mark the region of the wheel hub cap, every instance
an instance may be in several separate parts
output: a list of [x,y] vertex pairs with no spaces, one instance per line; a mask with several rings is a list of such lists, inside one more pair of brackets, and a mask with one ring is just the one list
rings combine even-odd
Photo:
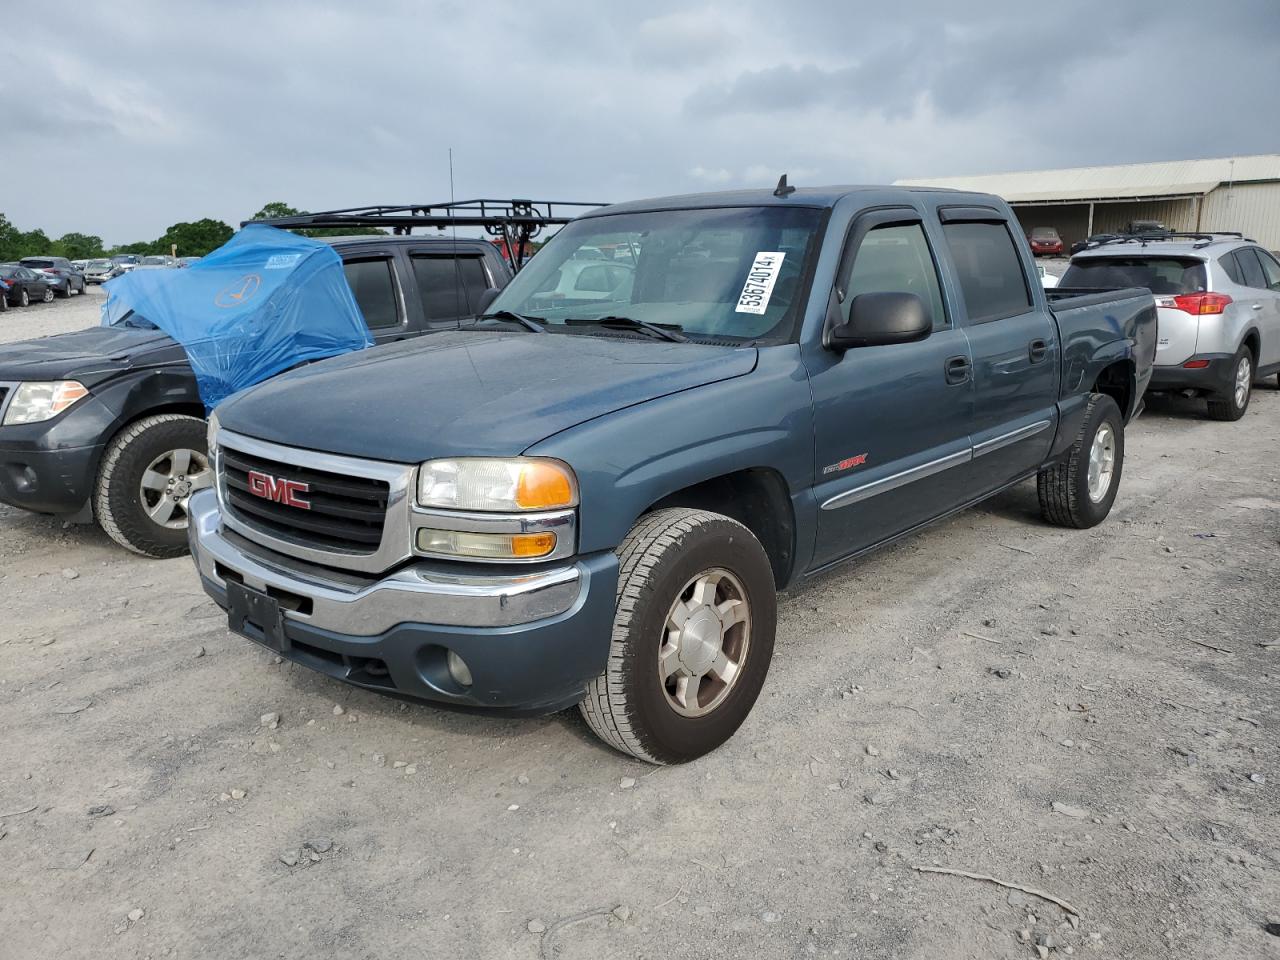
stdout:
[[1109,424],[1104,423],[1097,431],[1090,449],[1088,469],[1088,492],[1091,500],[1096,503],[1100,502],[1106,495],[1110,488],[1115,467],[1116,445],[1115,433]]
[[185,529],[188,522],[187,506],[191,495],[197,490],[212,486],[213,472],[206,456],[194,450],[181,449],[167,452],[156,458],[143,473],[139,492],[143,508],[153,522],[169,529]]
[[721,567],[698,574],[686,584],[670,608],[664,628],[665,636],[658,652],[658,672],[669,707],[684,716],[694,717],[710,713],[724,701],[739,677],[750,644],[750,611],[745,587],[735,575]]

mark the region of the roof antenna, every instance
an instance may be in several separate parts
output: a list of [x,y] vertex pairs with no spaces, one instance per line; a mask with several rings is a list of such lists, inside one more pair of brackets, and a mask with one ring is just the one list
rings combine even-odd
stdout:
[[773,193],[775,197],[785,198],[796,191],[796,187],[788,185],[787,180],[787,176],[784,172],[780,177],[777,185]]

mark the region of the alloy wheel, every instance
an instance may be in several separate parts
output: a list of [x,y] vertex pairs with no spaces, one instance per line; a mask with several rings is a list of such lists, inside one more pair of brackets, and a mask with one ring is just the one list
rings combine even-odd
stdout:
[[1252,364],[1249,356],[1242,356],[1239,361],[1236,372],[1234,390],[1234,401],[1237,409],[1242,408],[1245,404],[1250,391],[1252,378]]
[[166,452],[154,460],[143,473],[140,485],[140,497],[144,510],[154,523],[169,529],[185,529],[188,523],[188,505],[191,495],[197,490],[212,487],[213,473],[206,455],[192,449],[179,449]]
[[1110,423],[1103,422],[1095,434],[1090,450],[1088,469],[1088,491],[1091,501],[1098,503],[1104,499],[1110,488],[1115,469],[1116,449],[1116,437]]
[[688,717],[704,716],[723,704],[739,677],[750,646],[751,615],[745,587],[737,576],[724,568],[712,568],[693,577],[678,594],[667,615],[664,642],[659,646],[657,669],[668,705],[678,714]]

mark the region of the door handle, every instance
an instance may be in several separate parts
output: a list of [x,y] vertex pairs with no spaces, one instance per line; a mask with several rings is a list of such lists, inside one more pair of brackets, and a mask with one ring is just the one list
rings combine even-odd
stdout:
[[1033,364],[1042,362],[1046,358],[1048,350],[1048,346],[1046,341],[1042,339],[1036,339],[1029,342],[1028,353],[1030,361]]
[[1262,310],[1263,308],[1261,304],[1257,303],[1256,303],[1252,305],[1252,309],[1255,310]]
[[945,376],[947,384],[960,384],[965,382],[969,379],[970,362],[967,356],[954,356],[947,359],[945,363]]

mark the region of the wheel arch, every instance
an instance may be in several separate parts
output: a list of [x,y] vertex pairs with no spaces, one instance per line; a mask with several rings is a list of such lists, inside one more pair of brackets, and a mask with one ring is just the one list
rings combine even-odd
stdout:
[[722,514],[746,526],[760,542],[769,558],[776,584],[780,588],[790,581],[795,571],[796,543],[795,513],[788,485],[781,473],[770,467],[751,467],[719,475],[671,492],[649,504],[641,516],[667,507],[687,507]]

